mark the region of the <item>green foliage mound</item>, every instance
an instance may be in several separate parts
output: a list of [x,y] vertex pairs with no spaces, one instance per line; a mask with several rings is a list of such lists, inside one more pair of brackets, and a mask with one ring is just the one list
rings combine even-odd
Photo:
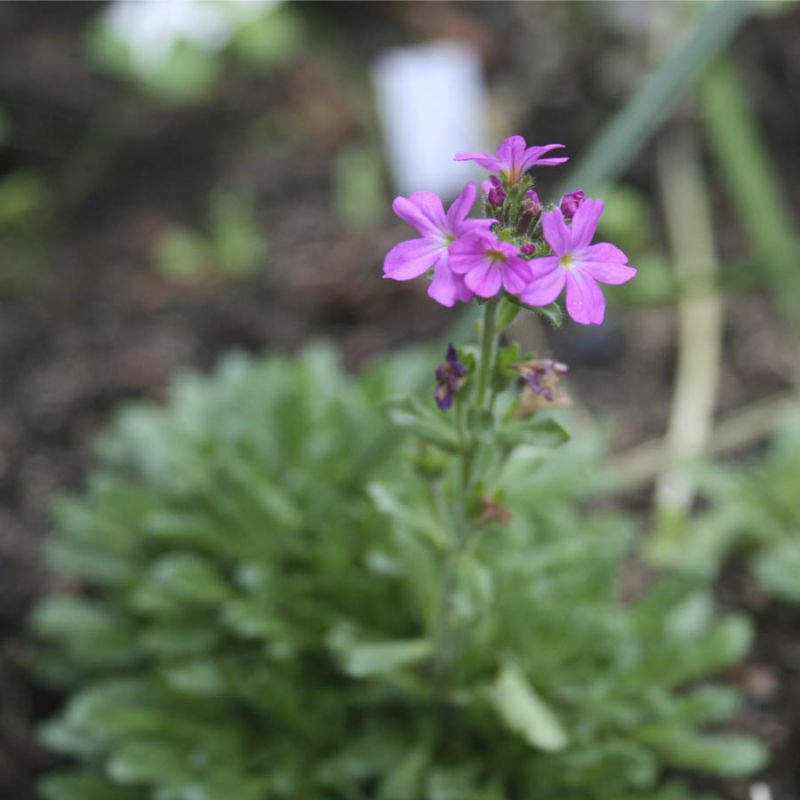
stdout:
[[[293,360],[229,358],[215,376],[180,381],[166,409],[138,407],[123,414],[102,444],[103,464],[82,496],[63,501],[57,510],[61,532],[51,552],[53,566],[85,591],[52,598],[38,610],[34,626],[49,643],[37,666],[40,676],[72,691],[67,706],[42,732],[49,747],[74,757],[78,766],[43,782],[44,800],[529,800],[671,800],[690,796],[679,784],[663,784],[663,767],[681,766],[730,775],[748,772],[763,762],[762,748],[747,738],[701,731],[735,711],[737,696],[728,688],[700,684],[697,679],[738,659],[749,645],[749,625],[738,616],[715,621],[706,592],[679,576],[661,581],[634,604],[615,600],[630,547],[632,529],[616,516],[581,514],[578,501],[595,465],[573,444],[553,455],[532,447],[523,448],[495,479],[512,513],[511,523],[487,523],[456,576],[443,576],[443,536],[435,520],[440,487],[404,466],[416,452],[388,423],[381,406],[396,392],[406,392],[431,370],[427,359],[395,358],[353,379],[344,377],[330,352],[318,347]],[[436,670],[432,630],[444,580],[455,580],[452,657],[446,671]]]
[[755,579],[764,592],[788,602],[800,603],[800,504],[797,499],[800,482],[800,414],[794,413],[779,427],[764,457],[755,464],[702,470],[698,477],[699,486],[709,504],[708,510],[696,518],[667,549],[665,560],[684,570],[692,570],[708,578],[716,575],[730,556],[736,554],[743,556],[751,567]]

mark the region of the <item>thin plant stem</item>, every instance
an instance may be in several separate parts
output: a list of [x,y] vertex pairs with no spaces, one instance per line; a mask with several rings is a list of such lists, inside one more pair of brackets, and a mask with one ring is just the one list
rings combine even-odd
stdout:
[[[462,442],[460,480],[454,512],[450,521],[456,532],[451,539],[452,545],[446,554],[437,610],[433,626],[434,653],[433,658],[433,671],[437,690],[440,696],[446,691],[446,678],[453,647],[453,628],[451,622],[453,599],[458,583],[458,572],[462,556],[469,550],[477,532],[475,525],[470,522],[467,508],[472,488],[472,472],[478,450],[478,441],[470,441],[463,425],[464,408],[459,404],[457,408],[459,436]],[[485,304],[482,330],[475,406],[484,411],[487,401],[487,391],[495,360],[497,336],[496,323],[499,300],[493,299]]]
[[496,347],[496,320],[499,301],[495,298],[487,302],[484,306],[479,371],[476,398],[476,404],[479,409],[483,409],[485,405],[487,389],[494,362],[494,358]]

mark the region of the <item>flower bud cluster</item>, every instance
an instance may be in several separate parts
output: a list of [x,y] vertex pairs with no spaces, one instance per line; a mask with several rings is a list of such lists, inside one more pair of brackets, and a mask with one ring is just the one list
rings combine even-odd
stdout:
[[597,283],[618,284],[629,281],[636,273],[621,250],[608,243],[591,244],[604,206],[603,201],[589,198],[580,190],[565,194],[557,207],[541,203],[528,170],[540,166],[556,166],[569,160],[565,157],[542,157],[564,146],[559,144],[528,147],[521,136],[511,136],[499,146],[495,155],[484,153],[456,153],[455,160],[475,162],[494,173],[482,186],[484,218],[467,219],[478,197],[475,183],[468,183],[446,213],[440,197],[430,192],[414,192],[409,198],[397,197],[392,205],[396,215],[419,232],[419,238],[401,242],[389,251],[384,262],[384,278],[406,281],[431,272],[430,297],[449,308],[457,302],[469,302],[476,297],[487,299],[504,294],[525,305],[539,307],[551,304],[566,287],[566,305],[569,315],[580,324],[602,323],[605,311],[605,301]]

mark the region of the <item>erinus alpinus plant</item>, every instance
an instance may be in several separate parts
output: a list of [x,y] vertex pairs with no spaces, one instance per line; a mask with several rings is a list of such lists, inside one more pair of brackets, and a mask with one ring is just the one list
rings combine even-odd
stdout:
[[737,660],[748,646],[749,626],[737,616],[715,619],[704,587],[676,574],[665,576],[633,603],[617,600],[619,575],[631,549],[632,526],[617,515],[582,515],[578,502],[597,465],[583,456],[553,415],[563,400],[564,365],[497,342],[517,312],[559,316],[554,302],[565,287],[567,313],[580,323],[601,323],[605,304],[597,283],[621,283],[635,275],[616,246],[591,242],[603,204],[573,191],[552,208],[537,198],[528,169],[563,162],[513,136],[492,155],[463,153],[494,172],[484,190],[482,218],[468,219],[478,188],[469,184],[446,213],[437,196],[423,191],[395,201],[394,210],[420,234],[387,254],[385,276],[405,280],[432,272],[429,294],[444,306],[477,301],[483,310],[478,346],[455,341],[434,373],[427,355],[392,355],[354,379],[343,376],[329,350],[313,348],[296,359],[227,360],[215,376],[178,382],[167,409],[135,408],[123,414],[102,443],[103,464],[83,495],[59,504],[60,533],[51,552],[53,567],[72,578],[70,594],[50,599],[35,616],[37,629],[50,643],[35,666],[42,677],[72,692],[64,709],[41,733],[49,747],[74,757],[73,768],[44,780],[46,800],[315,800],[611,800],[689,797],[680,783],[664,781],[664,768],[678,766],[735,776],[757,768],[764,758],[760,745],[745,737],[705,729],[730,717],[738,703],[735,691],[698,680]]

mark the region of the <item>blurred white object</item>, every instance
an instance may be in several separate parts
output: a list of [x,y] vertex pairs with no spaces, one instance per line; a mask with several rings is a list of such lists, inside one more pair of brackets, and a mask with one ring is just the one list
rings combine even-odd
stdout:
[[764,783],[753,783],[750,788],[750,796],[751,800],[772,800],[772,794],[768,785]]
[[190,42],[209,52],[216,52],[224,47],[237,27],[273,6],[279,5],[280,0],[249,0],[245,2],[212,3],[201,0],[116,0],[105,7],[104,22],[110,32],[129,46],[133,63],[143,71],[157,70],[167,61],[177,40]]
[[452,160],[456,151],[486,151],[486,129],[487,99],[480,59],[475,49],[467,44],[447,41],[393,49],[382,56],[373,69],[373,80],[376,88],[378,108],[396,190],[406,195],[419,190],[434,191],[448,198],[454,197],[468,180],[477,176],[478,172],[473,166]]

